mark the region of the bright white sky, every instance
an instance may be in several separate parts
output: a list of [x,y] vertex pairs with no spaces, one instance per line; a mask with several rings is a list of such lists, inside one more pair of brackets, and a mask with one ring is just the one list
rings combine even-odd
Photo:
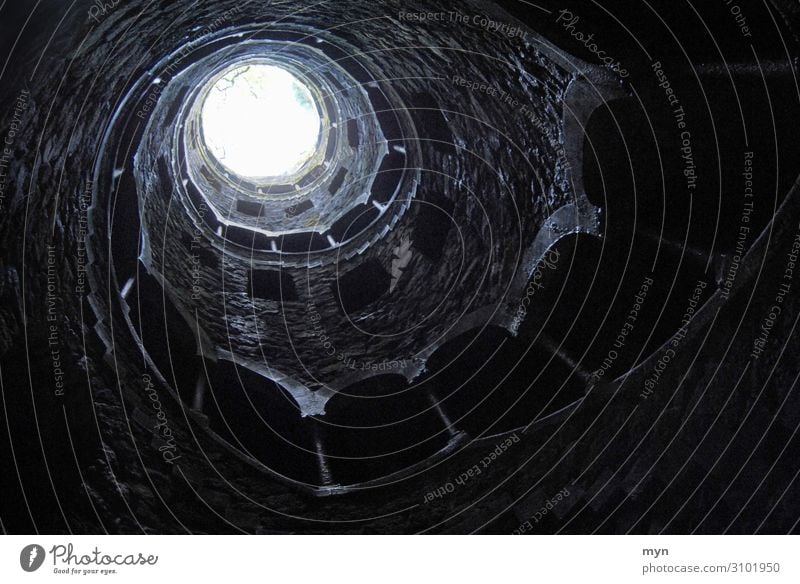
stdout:
[[286,70],[271,65],[247,65],[231,71],[217,81],[210,91],[203,105],[201,116],[203,135],[208,149],[224,166],[237,175],[251,179],[281,176],[297,171],[315,152],[321,128],[321,120],[312,96],[308,89]]

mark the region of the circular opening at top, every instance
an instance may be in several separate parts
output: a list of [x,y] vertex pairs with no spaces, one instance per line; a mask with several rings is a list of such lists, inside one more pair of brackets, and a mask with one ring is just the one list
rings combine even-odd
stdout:
[[243,178],[256,180],[291,175],[299,171],[318,149],[322,120],[310,89],[287,70],[277,66],[261,64],[249,64],[229,70],[212,83],[201,108],[201,125],[203,139],[208,150],[225,168]]

